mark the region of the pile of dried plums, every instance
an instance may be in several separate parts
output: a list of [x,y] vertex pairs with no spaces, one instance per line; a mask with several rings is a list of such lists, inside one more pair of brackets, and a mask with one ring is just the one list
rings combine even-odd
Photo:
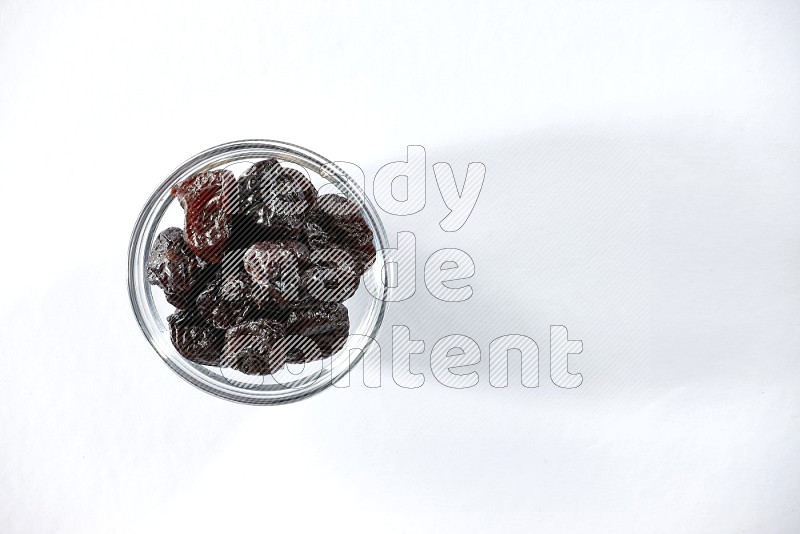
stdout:
[[340,195],[319,195],[304,172],[283,166],[275,159],[266,159],[253,165],[237,179],[227,170],[204,171],[188,178],[171,190],[185,211],[185,229],[171,227],[158,234],[147,261],[147,281],[162,288],[167,299],[177,310],[168,319],[172,341],[179,354],[196,363],[232,368],[247,374],[272,374],[285,364],[309,361],[330,356],[344,345],[350,328],[347,308],[341,303],[355,294],[361,276],[376,259],[372,233],[357,204]]

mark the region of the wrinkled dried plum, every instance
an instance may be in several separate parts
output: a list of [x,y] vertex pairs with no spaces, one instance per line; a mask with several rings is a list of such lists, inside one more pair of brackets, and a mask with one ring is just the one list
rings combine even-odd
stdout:
[[243,260],[246,249],[228,248],[224,254],[221,262],[215,266],[217,272],[226,275],[244,272],[244,265]]
[[318,197],[316,206],[310,215],[310,219],[318,222],[330,235],[331,239],[336,241],[353,240],[360,242],[367,235],[372,233],[357,204],[351,200],[343,196],[335,194],[328,194]]
[[179,201],[185,212],[185,232],[188,244],[197,255],[212,264],[219,262],[231,233],[232,216],[236,182],[233,174],[225,169],[199,173],[188,178],[172,189],[172,193]]
[[287,334],[307,336],[313,336],[327,334],[335,331],[344,327],[349,329],[349,317],[347,308],[342,303],[323,303],[314,307],[302,310],[292,311],[288,316],[286,324],[286,330]]
[[265,291],[257,287],[246,272],[235,272],[228,274],[220,273],[198,296],[196,302],[197,308],[201,315],[212,324],[219,328],[228,328],[244,321],[254,312],[260,308],[268,298]]
[[297,240],[301,234],[301,228],[292,228],[277,226],[266,226],[256,223],[253,218],[241,213],[232,215],[232,228],[231,237],[227,246],[226,250],[235,249],[246,249],[258,242],[285,240]]
[[287,337],[283,338],[274,350],[281,352],[288,362],[293,363],[323,358],[330,356],[342,348],[346,342],[349,331],[349,317],[346,307],[339,303],[331,303],[308,309],[291,312],[286,322]]
[[196,363],[204,365],[218,365],[223,346],[224,332],[215,328],[209,324],[194,310],[178,310],[167,318],[170,328],[170,336],[173,344],[178,352],[187,359]]
[[356,262],[352,251],[336,246],[329,246],[312,251],[310,258],[314,265],[303,273],[301,283],[304,293],[313,300],[329,302],[341,302],[348,299],[354,294],[358,287],[360,273],[357,270]]
[[364,219],[357,204],[343,196],[332,194],[320,196],[314,209],[304,225],[304,235],[307,242],[312,249],[321,249],[334,245],[348,250],[354,261],[354,268],[359,276],[365,272],[371,265],[375,258],[375,251],[372,232],[369,226]]
[[273,349],[276,353],[288,363],[301,363],[330,357],[345,346],[349,332],[343,328],[338,328],[325,334],[311,336],[289,335],[280,339]]
[[320,217],[329,222],[336,224],[342,224],[353,223],[363,221],[360,208],[355,202],[344,196],[336,194],[327,194],[318,197],[317,207],[316,210]]
[[295,303],[301,301],[300,282],[300,270],[309,263],[309,252],[306,246],[296,241],[275,241],[257,243],[250,247],[244,255],[244,268],[251,276],[256,284],[265,289],[269,295],[279,303],[284,304]]
[[354,268],[359,276],[364,274],[372,265],[376,258],[376,249],[371,239],[370,241],[364,245],[359,247],[353,247],[348,249],[353,256],[354,264]]
[[275,160],[264,160],[253,165],[238,180],[239,204],[241,212],[252,219],[258,225],[296,230],[300,228],[316,202],[316,191],[312,183],[304,173],[295,169],[281,167]]
[[178,308],[186,308],[190,303],[190,294],[200,278],[205,267],[205,263],[197,257],[185,241],[183,233],[179,228],[172,227],[165,230],[156,237],[150,252],[146,267],[148,282],[162,288],[168,301]]
[[331,237],[329,233],[320,222],[312,218],[309,218],[304,225],[304,235],[309,247],[314,248],[322,248],[327,246],[331,241]]
[[231,367],[245,374],[256,375],[270,374],[280,369],[286,361],[281,355],[280,351],[273,351],[274,344],[283,336],[283,328],[280,323],[267,319],[259,319],[240,324],[228,329],[225,338],[225,344],[220,364],[224,367]]
[[349,329],[343,328],[339,328],[327,334],[316,336],[313,338],[322,352],[322,357],[327,357],[334,354],[343,348],[347,341],[349,333]]

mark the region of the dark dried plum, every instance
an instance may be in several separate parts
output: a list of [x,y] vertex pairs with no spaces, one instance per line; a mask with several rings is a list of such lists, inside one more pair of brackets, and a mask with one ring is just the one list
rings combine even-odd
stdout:
[[274,344],[283,336],[283,328],[280,323],[267,319],[259,319],[240,324],[228,329],[225,338],[225,344],[220,364],[224,367],[231,367],[245,374],[258,375],[270,374],[280,369],[286,361],[281,355],[280,351],[273,351]]
[[361,242],[366,236],[371,234],[369,226],[356,203],[346,197],[335,194],[328,194],[318,197],[316,206],[310,215],[310,219],[318,222],[325,231],[329,233],[330,239],[334,241],[348,241]]
[[212,324],[219,328],[228,328],[244,321],[254,312],[260,308],[268,299],[265,291],[254,284],[250,276],[243,271],[226,274],[220,272],[198,296],[196,302],[197,308],[201,315]]
[[332,240],[331,236],[324,226],[320,222],[313,218],[309,218],[304,225],[304,235],[309,247],[314,248],[322,248],[327,246]]
[[217,272],[226,275],[244,272],[244,265],[243,260],[246,249],[228,248],[224,254],[221,262],[215,266]]
[[333,355],[344,347],[348,337],[349,331],[343,328],[339,328],[325,334],[311,336],[289,335],[279,340],[273,350],[288,363],[301,363],[326,358]]
[[341,302],[348,299],[354,295],[358,287],[358,278],[354,271],[322,267],[312,267],[303,273],[302,286],[306,294],[312,299],[316,301],[327,302]]
[[288,316],[286,323],[286,333],[295,335],[310,336],[322,335],[337,331],[337,329],[345,328],[349,329],[349,317],[347,308],[342,303],[323,303],[314,307],[302,310],[292,311]]
[[371,239],[370,241],[362,246],[358,247],[353,247],[348,249],[352,255],[354,262],[354,269],[359,276],[363,275],[372,265],[376,258],[376,249]]
[[318,345],[324,354],[331,355],[337,352],[343,348],[349,335],[349,324],[345,327],[339,327],[326,334],[315,337]]
[[359,206],[356,203],[344,196],[336,194],[327,194],[318,197],[316,211],[324,221],[334,224],[339,224],[356,223],[363,220]]
[[351,297],[358,288],[359,274],[356,269],[356,264],[351,251],[335,246],[329,246],[325,248],[314,250],[310,257],[314,265],[303,273],[301,284],[304,292],[312,299],[319,301],[332,302],[341,302]]
[[194,287],[199,281],[206,266],[204,262],[196,256],[186,242],[182,231],[178,228],[173,227],[165,230],[156,237],[150,252],[146,267],[148,282],[162,288],[168,301],[178,308],[186,308],[191,302],[190,295]]
[[188,178],[172,189],[172,193],[179,201],[185,212],[185,232],[188,244],[198,256],[211,263],[217,263],[221,260],[223,252],[231,234],[233,205],[235,200],[236,182],[233,174],[225,169],[199,173]]
[[359,276],[369,268],[375,259],[375,250],[372,231],[363,217],[357,204],[341,195],[330,194],[319,196],[317,205],[310,215],[304,226],[304,234],[306,241],[312,249],[321,249],[334,245],[348,250],[354,261],[353,267]]
[[373,235],[371,230],[365,222],[361,221],[362,222],[346,223],[341,224],[340,227],[345,236],[342,242],[345,246],[352,248],[359,248],[373,244],[372,243]]
[[301,234],[301,229],[283,227],[279,226],[270,227],[256,223],[252,217],[241,213],[233,214],[232,232],[226,250],[237,249],[246,249],[258,242],[284,240],[296,240]]
[[352,261],[351,267],[359,277],[367,271],[372,265],[376,258],[376,250],[371,237],[371,232],[369,239],[359,244],[354,241],[343,241],[327,247],[323,247],[317,250],[323,250],[327,248],[341,248],[347,252]]
[[269,158],[261,161],[254,164],[243,173],[238,179],[239,195],[240,202],[239,211],[245,212],[263,200],[262,193],[263,185],[266,181],[270,180],[282,172],[282,167],[276,158]]
[[296,241],[273,241],[257,243],[250,247],[244,255],[244,268],[251,276],[256,284],[264,288],[275,301],[281,304],[289,304],[301,301],[300,280],[300,269],[309,263],[310,254],[306,246]]
[[287,336],[280,341],[275,350],[281,352],[288,362],[293,363],[313,360],[330,356],[341,349],[346,342],[349,331],[349,317],[346,307],[338,303],[333,304],[323,304],[318,307],[291,312],[286,322],[286,328]]
[[204,365],[218,365],[224,341],[224,332],[215,328],[209,324],[194,310],[178,310],[167,318],[170,328],[170,334],[172,342],[178,352],[187,359],[196,363]]
[[273,352],[276,358],[288,363],[300,363],[317,360],[331,355],[323,352],[316,339],[311,337],[295,335],[288,335],[279,339],[273,347]]
[[241,176],[238,182],[240,210],[258,225],[296,230],[300,228],[316,202],[316,191],[312,183],[304,173],[295,169],[281,167],[277,161],[271,159],[256,163]]

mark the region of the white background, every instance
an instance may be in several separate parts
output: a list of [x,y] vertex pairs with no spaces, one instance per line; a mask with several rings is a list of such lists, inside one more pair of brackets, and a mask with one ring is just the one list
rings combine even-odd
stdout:
[[[228,532],[237,530],[391,532],[794,533],[800,528],[800,213],[800,5],[790,1],[423,3],[396,8],[372,3],[29,2],[5,0],[0,3],[0,170],[3,179],[0,350],[5,375],[0,391],[0,530],[4,532]],[[462,247],[475,259],[474,297],[464,304],[439,303],[419,284],[415,298],[392,307],[379,341],[389,348],[390,324],[406,324],[427,349],[413,364],[427,379],[418,391],[394,385],[385,361],[382,388],[371,390],[358,383],[283,407],[247,407],[216,399],[186,384],[159,360],[137,328],[126,293],[126,251],[136,216],[150,193],[175,166],[206,147],[242,138],[272,138],[301,144],[330,158],[360,163],[370,178],[382,164],[404,158],[407,144],[425,145],[429,164],[447,160],[462,177],[470,160],[487,164],[486,184],[471,218],[460,232],[445,234],[436,224],[447,211],[433,188],[424,211],[410,218],[384,217],[389,232],[415,231],[420,265],[438,247]],[[486,374],[472,390],[449,390],[432,378],[427,358],[436,339],[457,332],[478,341],[486,361],[490,340],[508,333],[525,334],[537,340],[542,356],[540,388],[491,388]],[[569,366],[584,377],[579,389],[560,390],[548,379],[549,325],[563,324],[585,347]]]

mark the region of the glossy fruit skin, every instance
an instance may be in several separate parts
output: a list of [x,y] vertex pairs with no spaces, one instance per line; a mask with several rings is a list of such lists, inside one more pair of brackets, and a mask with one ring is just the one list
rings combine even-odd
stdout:
[[244,255],[243,262],[245,271],[249,273],[255,283],[280,305],[287,305],[296,304],[304,300],[300,286],[301,270],[308,266],[310,262],[310,254],[308,248],[303,244],[297,241],[282,240],[256,243],[249,248]]
[[[293,337],[286,339],[285,353],[287,361],[293,363],[328,357],[343,347],[349,333],[349,315],[346,307],[340,303],[324,303],[314,307],[292,311],[288,316],[285,324],[286,334]],[[307,340],[311,340],[316,346],[309,349]]]
[[306,294],[313,300],[321,302],[342,302],[352,297],[358,287],[360,273],[352,250],[336,245],[329,245],[325,247],[313,250],[310,257],[313,266],[303,273],[303,288]]
[[187,179],[172,189],[172,193],[179,201],[185,212],[185,234],[188,244],[197,255],[210,263],[215,264],[219,262],[231,235],[232,219],[235,204],[236,182],[234,175],[228,170],[217,170],[199,173]]
[[204,365],[218,365],[223,347],[224,332],[207,323],[195,310],[178,310],[167,318],[170,328],[170,335],[173,345],[182,356],[193,362]]
[[333,246],[346,249],[354,261],[353,268],[359,277],[372,265],[376,256],[376,250],[373,241],[373,236],[369,226],[363,217],[358,206],[352,201],[340,195],[328,194],[319,197],[315,208],[310,214],[304,225],[304,236],[310,248],[316,250]]
[[192,290],[198,285],[207,266],[205,262],[196,256],[186,242],[183,232],[180,228],[171,227],[161,232],[154,241],[146,266],[147,277],[149,282],[162,288],[168,301],[178,308],[187,308],[191,303]]
[[257,286],[246,272],[240,271],[226,273],[219,273],[196,298],[196,307],[200,314],[210,323],[219,329],[226,329],[245,321],[269,302],[269,298],[265,291]]
[[293,311],[289,314],[286,324],[286,333],[307,336],[323,335],[332,332],[345,326],[349,327],[349,316],[347,308],[342,303],[325,303],[306,309]]
[[316,203],[316,189],[304,173],[295,169],[282,167],[274,160],[265,160],[255,164],[239,178],[239,211],[252,220],[255,224],[269,228],[279,228],[290,231],[296,231],[300,229]]
[[273,351],[276,342],[284,336],[283,324],[272,320],[263,318],[242,323],[227,330],[223,352],[220,362],[220,366],[232,368],[249,375],[265,375],[278,371],[285,363],[285,359],[281,358],[279,352]]

